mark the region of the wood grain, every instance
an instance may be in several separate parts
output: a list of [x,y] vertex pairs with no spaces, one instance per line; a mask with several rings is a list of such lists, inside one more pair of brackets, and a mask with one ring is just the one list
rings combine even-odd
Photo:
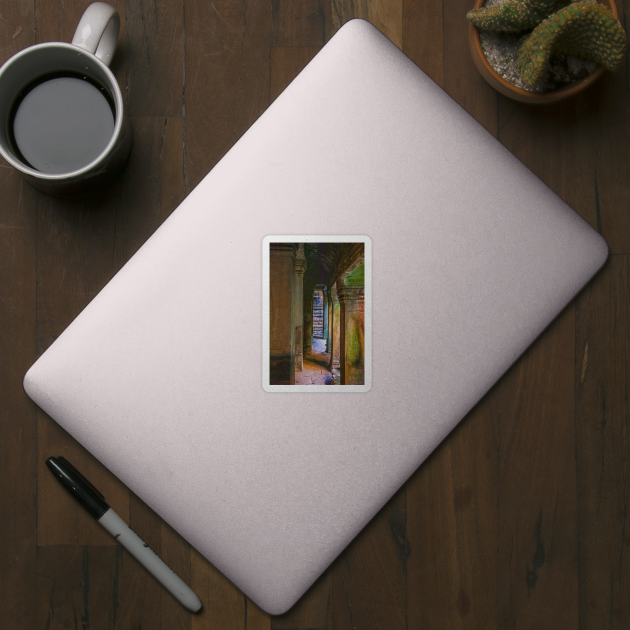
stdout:
[[322,46],[330,37],[331,19],[331,4],[325,0],[272,0],[272,46],[287,47],[307,47]]
[[194,617],[192,626],[193,630],[245,630],[247,621],[247,606],[245,596],[223,575],[195,550],[193,550],[191,568],[191,587],[198,595],[204,604],[202,610]]
[[131,117],[134,134],[134,146],[125,172],[120,180],[115,210],[112,214],[116,221],[110,249],[113,270],[117,272],[143,244],[179,204],[184,199],[182,120],[177,117]]
[[269,104],[269,48],[271,41],[271,13],[268,3],[258,0],[240,3],[229,0],[222,0],[211,3],[195,2],[185,6],[185,111],[186,191],[191,191],[208,172],[262,113]]
[[71,628],[86,628],[102,630],[112,629],[117,608],[116,547],[106,547],[74,545],[53,546],[38,549],[38,570],[35,585],[38,596],[35,608],[37,621],[31,628],[45,628],[49,630],[67,630]]
[[626,525],[630,501],[630,433],[628,429],[630,406],[627,394],[630,384],[628,361],[630,354],[630,336],[627,325],[630,320],[630,261],[627,255],[613,255],[603,270],[576,301],[576,352],[575,363],[578,518],[579,606],[580,628],[630,627],[630,604],[629,599],[630,571],[627,559],[630,552],[630,528]]
[[497,133],[497,104],[498,94],[485,82],[476,69],[470,55],[468,47],[467,31],[468,25],[464,15],[472,7],[468,0],[443,0],[443,56],[444,78],[443,88],[452,97],[492,134],[496,137]]
[[342,553],[332,566],[332,626],[337,630],[352,630],[356,628],[387,628],[391,630],[402,630],[407,627],[406,570],[410,547],[406,532],[406,488],[403,487]]
[[323,629],[332,628],[333,619],[332,614],[332,599],[333,569],[328,569],[308,590],[296,604],[285,614],[271,617],[271,630],[310,629]]
[[407,532],[411,550],[407,566],[408,629],[439,628],[483,628],[496,617],[497,550],[498,496],[498,425],[501,388],[495,386],[407,482]]
[[126,4],[126,33],[129,44],[125,51],[128,113],[132,116],[182,116],[183,102],[183,0],[171,0],[167,2],[156,0],[137,0]]
[[[36,278],[37,264],[35,240],[36,226],[36,194],[4,160],[0,158],[0,443],[3,447],[0,462],[0,567],[0,619],[9,621],[15,630],[25,630],[35,627],[35,608],[33,604],[33,585],[36,581],[37,561],[36,545],[37,541],[37,435],[36,408],[25,395],[22,386],[23,375],[36,358],[35,328]],[[36,42],[34,8],[32,2],[21,1],[0,6],[0,64],[23,48]]]
[[129,514],[128,493],[126,487],[57,424],[46,415],[43,411],[39,410],[37,427],[38,439],[38,504],[38,546],[59,545],[86,545],[117,546],[115,540],[101,527],[97,526],[93,518],[75,502],[68,492],[64,490],[45,465],[46,459],[51,456],[64,456],[94,484],[103,494],[110,505],[114,506],[120,516],[128,521]]
[[358,18],[368,20],[402,50],[402,35],[403,31],[402,24],[403,0],[332,0],[332,30],[333,34],[344,24],[351,19]]
[[0,462],[0,568],[0,618],[12,620],[16,629],[30,628],[34,625],[33,610],[29,602],[36,571],[37,515],[37,408],[27,397],[22,386],[23,375],[37,357],[34,331],[36,327],[35,305],[36,301],[36,195],[4,161],[0,159],[0,198],[13,203],[0,202],[0,443],[3,447]]
[[[32,3],[36,10],[34,18],[37,43],[52,42],[56,41],[63,42],[71,42],[80,19],[89,3],[79,2],[56,2],[52,0],[37,0]],[[121,88],[122,94],[125,95],[126,53],[126,4],[124,0],[111,0],[107,2],[119,12],[121,24],[118,44],[114,58],[110,66]]]
[[[568,100],[544,107],[542,117],[540,108],[511,101],[503,96],[499,97],[498,121],[499,137],[502,143],[537,174],[546,183],[606,238],[612,253],[627,253],[630,241],[628,213],[619,211],[630,203],[630,182],[627,176],[627,155],[622,148],[630,139],[630,127],[623,103],[629,102],[630,94],[623,72],[605,75],[593,89]],[[522,141],[524,132],[528,134],[527,142]]]
[[[589,218],[608,242],[611,253],[630,254],[630,213],[626,211],[630,206],[630,179],[628,175],[628,152],[624,150],[630,144],[630,125],[628,103],[630,103],[630,63],[627,61],[617,73],[605,75],[597,86],[597,91],[589,95],[594,101],[594,115],[586,124],[589,131],[588,140],[588,149],[593,166],[590,178],[595,198]],[[621,4],[626,13],[620,13],[621,18],[625,15],[626,24],[630,10],[627,2]]]
[[[122,588],[119,600],[124,609],[117,620],[117,627],[124,628],[145,626],[157,630],[190,630],[192,623],[192,615],[127,552],[122,552],[118,567],[118,581]],[[191,547],[136,496],[132,494],[130,498],[130,516],[128,522],[141,539],[174,571],[188,584],[190,584],[191,568]]]
[[503,623],[510,628],[574,628],[578,625],[576,460],[575,455],[575,387],[573,374],[575,334],[574,307],[570,305],[502,379],[498,442],[499,462],[497,585],[497,623]]
[[443,6],[442,1],[428,0],[403,0],[403,13],[402,48],[403,52],[439,85],[444,88],[444,60],[442,52],[443,48]]
[[275,100],[321,49],[320,47],[275,47],[270,49],[270,101]]

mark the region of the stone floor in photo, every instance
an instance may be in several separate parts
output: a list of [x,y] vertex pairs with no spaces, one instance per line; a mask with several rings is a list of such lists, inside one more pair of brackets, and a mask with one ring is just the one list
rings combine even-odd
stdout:
[[[321,385],[332,384],[332,376],[329,370],[330,358],[330,353],[326,352],[326,340],[313,338],[312,343],[312,353],[305,356],[303,360],[303,371],[296,371],[295,376],[295,385]],[[335,375],[338,380],[338,374],[335,370]]]

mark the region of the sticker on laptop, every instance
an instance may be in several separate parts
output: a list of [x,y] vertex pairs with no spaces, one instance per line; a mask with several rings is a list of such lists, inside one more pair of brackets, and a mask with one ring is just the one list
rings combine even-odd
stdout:
[[263,388],[269,392],[320,392],[324,393],[365,392],[371,388],[372,367],[371,328],[371,287],[371,239],[366,236],[332,235],[270,235],[263,238]]

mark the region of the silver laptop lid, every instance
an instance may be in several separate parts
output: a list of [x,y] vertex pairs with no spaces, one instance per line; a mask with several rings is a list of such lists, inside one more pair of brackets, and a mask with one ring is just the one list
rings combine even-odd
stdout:
[[[369,23],[357,19],[345,25],[245,135],[25,375],[25,390],[39,405],[261,607],[274,615],[288,609],[604,263],[608,247],[598,234]],[[275,243],[295,272],[301,244],[331,241],[366,244],[364,291],[366,311],[364,349],[370,376],[360,389],[326,386],[311,390],[275,390],[264,381],[269,348],[270,247]]]

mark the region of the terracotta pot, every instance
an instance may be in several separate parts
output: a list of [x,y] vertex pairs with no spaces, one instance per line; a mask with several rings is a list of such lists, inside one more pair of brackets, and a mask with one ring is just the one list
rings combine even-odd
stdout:
[[[468,29],[469,45],[473,60],[477,68],[483,77],[492,87],[505,96],[518,101],[541,104],[555,102],[572,96],[587,88],[599,79],[605,70],[602,66],[598,66],[585,78],[562,87],[541,93],[528,91],[514,85],[499,75],[490,64],[485,55],[482,48],[478,28],[469,22]],[[600,0],[600,4],[609,7],[618,19],[618,12],[614,0]],[[476,0],[474,7],[476,9],[483,7],[485,0]]]

